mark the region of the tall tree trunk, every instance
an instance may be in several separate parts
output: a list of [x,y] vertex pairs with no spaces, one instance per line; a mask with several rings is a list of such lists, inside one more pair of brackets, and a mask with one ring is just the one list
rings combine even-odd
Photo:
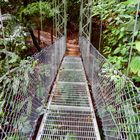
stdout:
[[53,45],[53,25],[51,28],[51,42]]
[[36,47],[38,51],[41,51],[41,49],[37,41],[33,31],[31,27],[28,28],[28,29],[32,38],[33,43],[35,47]]
[[41,39],[40,40],[41,37],[41,32],[39,28],[38,30],[38,42],[40,45]]
[[[28,27],[28,30],[32,38],[33,43],[35,47],[36,47],[38,51],[41,51],[41,49],[37,41],[32,28],[30,27]],[[24,7],[27,7],[28,3],[29,5],[29,0],[24,0]],[[28,21],[28,17],[27,17],[23,15],[26,20],[27,21]]]

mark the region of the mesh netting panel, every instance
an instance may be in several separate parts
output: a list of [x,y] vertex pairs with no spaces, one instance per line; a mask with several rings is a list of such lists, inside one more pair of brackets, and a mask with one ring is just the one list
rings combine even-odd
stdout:
[[110,140],[139,140],[140,138],[140,93],[138,90],[130,80],[119,72],[113,68],[113,66],[109,63],[107,61],[84,37],[83,36],[80,39],[80,47],[82,55],[83,61],[87,75],[91,84],[93,97],[94,97],[97,109],[99,116],[100,117],[102,122],[105,139]]
[[0,112],[0,140],[6,139],[7,140],[25,140],[30,139],[33,135],[33,133],[37,124],[37,121],[40,115],[43,114],[46,107],[45,101],[47,97],[50,90],[50,87],[52,83],[55,78],[56,74],[62,59],[65,52],[65,37],[63,37],[60,39],[54,44],[48,48],[43,49],[42,51],[34,56],[36,60],[36,65],[31,69],[27,66],[26,65],[10,72],[10,73],[4,76],[4,77],[0,79],[0,107],[1,105]]

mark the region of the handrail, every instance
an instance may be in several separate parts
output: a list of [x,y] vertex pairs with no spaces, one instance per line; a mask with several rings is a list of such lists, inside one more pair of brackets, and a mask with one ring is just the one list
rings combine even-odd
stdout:
[[105,139],[112,139],[110,140],[119,139],[135,139],[139,138],[139,121],[140,123],[139,113],[140,91],[128,77],[124,75],[119,71],[111,64],[108,61],[105,57],[101,55],[95,47],[84,37],[80,37],[79,40],[80,40],[80,44],[79,44],[82,56],[84,66],[92,88],[92,94],[95,101],[96,107],[103,126],[104,136],[105,134]]
[[66,47],[65,36],[63,36],[63,37],[57,40],[54,44],[49,47],[44,49],[40,52],[35,55],[34,56],[34,60],[37,60],[36,66],[32,67],[32,63],[28,65],[21,66],[17,68],[15,68],[6,73],[5,75],[0,78],[0,103],[1,107],[0,114],[0,129],[2,130],[0,133],[0,140],[5,139],[18,139],[22,140],[31,139],[32,135],[34,135],[34,131],[37,124],[38,119],[40,115],[44,113],[45,110],[47,105],[46,101],[53,81],[54,80],[57,73],[57,71],[65,53]]

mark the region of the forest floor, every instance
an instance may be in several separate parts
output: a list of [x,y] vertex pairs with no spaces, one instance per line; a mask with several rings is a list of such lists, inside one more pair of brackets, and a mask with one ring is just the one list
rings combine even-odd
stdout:
[[66,55],[76,56],[80,56],[80,54],[78,42],[78,32],[74,30],[70,30],[69,32],[68,30],[67,39],[67,48]]
[[[66,55],[71,55],[74,56],[72,55],[76,56],[74,55],[78,56],[80,55],[78,43],[78,31],[75,30],[71,28],[71,30],[68,30],[67,37],[67,48]],[[49,47],[52,43],[52,39],[51,30],[52,27],[50,27],[46,30],[48,31],[42,31],[34,30],[35,37],[36,37],[39,43],[41,48]],[[37,51],[35,47],[31,47],[30,51],[29,52],[28,51],[29,55],[36,53]],[[34,46],[32,40],[31,42],[31,37],[28,41],[31,46]],[[53,41],[54,43],[56,38],[54,35],[53,37]]]

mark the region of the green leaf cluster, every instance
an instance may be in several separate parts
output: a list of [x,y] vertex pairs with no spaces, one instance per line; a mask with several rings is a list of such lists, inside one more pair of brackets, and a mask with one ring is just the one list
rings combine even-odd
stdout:
[[45,17],[49,18],[53,16],[54,14],[54,12],[52,8],[51,9],[51,4],[47,2],[41,2],[43,1],[39,2],[35,2],[28,5],[27,8],[26,8],[22,11],[22,15],[23,14],[26,16],[36,16],[37,17],[42,15],[44,19],[45,18],[47,18]]
[[[131,46],[133,46],[132,56],[131,63],[129,67],[129,75],[132,79],[136,79],[134,77],[138,76],[140,82],[139,71],[138,73],[140,67],[139,66],[135,66],[139,64],[139,60],[140,54],[140,18],[138,15],[137,29],[135,33],[133,33],[134,29],[135,19],[138,1],[139,0],[126,0],[122,2],[114,0],[110,1],[111,0],[104,0],[106,1],[99,0],[94,3],[93,10],[93,20],[97,20],[101,21],[98,23],[99,27],[102,20],[103,31],[102,36],[102,41],[101,50],[103,54],[107,57],[109,61],[115,65],[116,65],[116,68],[120,70],[125,74],[127,73],[128,63],[130,52]],[[134,44],[131,43],[133,34],[135,35],[135,37]]]

